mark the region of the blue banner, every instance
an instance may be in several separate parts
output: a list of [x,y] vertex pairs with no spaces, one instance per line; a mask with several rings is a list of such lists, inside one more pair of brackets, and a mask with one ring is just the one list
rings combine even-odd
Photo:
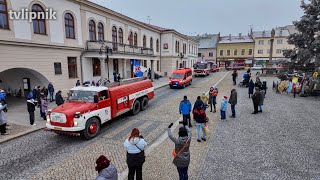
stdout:
[[140,66],[140,65],[137,60],[134,60],[133,62],[134,70],[134,74],[138,77],[143,77],[143,76],[145,69],[144,67]]

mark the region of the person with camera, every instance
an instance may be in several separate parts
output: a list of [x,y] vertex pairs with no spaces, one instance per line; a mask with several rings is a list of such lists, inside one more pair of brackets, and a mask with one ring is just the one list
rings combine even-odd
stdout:
[[187,180],[188,178],[188,167],[190,163],[190,151],[189,149],[191,141],[191,132],[188,126],[180,127],[178,133],[179,137],[177,139],[172,133],[171,128],[174,124],[172,122],[168,127],[167,131],[168,133],[169,138],[174,142],[175,146],[174,151],[173,149],[173,154],[174,160],[173,158],[173,163],[177,168],[179,175],[179,179],[182,180]]
[[142,168],[143,164],[145,161],[145,157],[144,150],[147,145],[147,144],[140,132],[137,128],[134,128],[131,133],[128,139],[126,139],[124,143],[124,147],[126,148],[127,154],[127,163],[129,170],[128,176],[128,180],[134,180],[135,175],[136,173],[136,180],[142,180]]

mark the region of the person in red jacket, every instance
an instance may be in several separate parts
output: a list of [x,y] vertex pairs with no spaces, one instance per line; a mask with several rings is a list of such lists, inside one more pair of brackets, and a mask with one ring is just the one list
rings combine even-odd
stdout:
[[212,106],[214,107],[214,111],[213,111],[215,114],[216,110],[216,100],[218,93],[218,87],[211,87],[209,93],[209,102],[211,110],[210,112],[212,112]]
[[[194,112],[194,118],[196,122],[197,131],[198,137],[197,141],[200,142],[201,142],[201,139],[206,142],[206,136],[205,129],[206,115],[205,111],[202,106],[204,105],[201,105],[194,109],[193,114]],[[202,138],[201,138],[200,133],[201,129],[202,131]]]

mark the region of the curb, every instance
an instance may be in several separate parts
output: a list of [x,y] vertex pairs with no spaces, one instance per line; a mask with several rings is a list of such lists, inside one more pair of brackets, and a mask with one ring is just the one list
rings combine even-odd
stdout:
[[[19,133],[10,138],[2,140],[0,140],[0,144],[10,141],[23,136],[26,135],[30,134],[31,133],[39,131],[45,129],[45,127],[41,127],[43,128],[29,130],[22,132]],[[170,84],[165,84],[160,86],[156,88],[155,89],[155,90],[158,89],[162,88],[169,85]]]

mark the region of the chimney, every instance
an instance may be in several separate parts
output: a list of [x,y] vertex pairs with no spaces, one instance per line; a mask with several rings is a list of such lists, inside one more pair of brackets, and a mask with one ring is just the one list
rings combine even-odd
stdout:
[[231,42],[231,34],[229,34],[229,39]]
[[242,37],[242,33],[239,33],[239,39],[243,38]]

